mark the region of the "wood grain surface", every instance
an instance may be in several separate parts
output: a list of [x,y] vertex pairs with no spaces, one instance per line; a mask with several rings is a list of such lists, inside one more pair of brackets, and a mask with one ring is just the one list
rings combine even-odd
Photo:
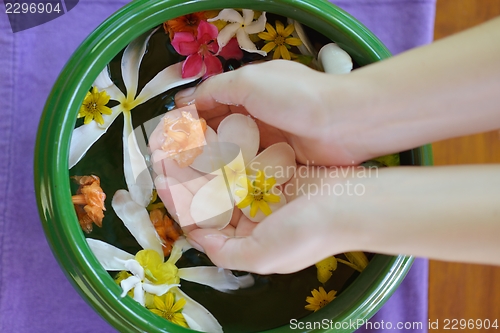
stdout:
[[[488,319],[493,322],[495,318],[500,326],[500,267],[431,261],[430,265],[429,288],[429,322],[439,324],[437,329],[430,328],[429,332],[449,332],[452,327],[452,319],[479,320]],[[500,163],[500,131],[485,133],[438,142],[433,144],[434,158],[435,165],[471,164],[480,163]],[[437,6],[434,39],[439,39],[473,26],[500,15],[500,0],[437,0]],[[500,328],[496,329],[480,329],[476,328],[461,330],[458,324],[458,331],[481,332],[500,332]],[[445,329],[444,325],[446,320],[450,321],[449,329]]]

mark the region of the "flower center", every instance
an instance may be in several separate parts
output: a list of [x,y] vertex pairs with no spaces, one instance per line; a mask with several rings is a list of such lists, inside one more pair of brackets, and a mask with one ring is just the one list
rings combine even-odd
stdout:
[[285,43],[285,38],[283,36],[279,35],[275,38],[275,44],[280,45],[278,46],[283,46]]

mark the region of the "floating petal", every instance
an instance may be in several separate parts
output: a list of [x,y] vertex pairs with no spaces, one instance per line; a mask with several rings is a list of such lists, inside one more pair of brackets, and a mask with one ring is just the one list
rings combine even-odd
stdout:
[[112,206],[118,216],[137,241],[142,248],[157,251],[163,258],[163,253],[161,241],[156,231],[149,218],[149,215],[145,207],[140,205],[133,200],[129,192],[125,190],[118,190],[115,194],[112,201]]
[[125,96],[112,81],[109,74],[107,65],[100,73],[94,82],[93,86],[97,87],[99,91],[105,90],[108,95],[109,95],[111,99],[121,102],[125,100]]
[[250,39],[247,33],[242,29],[238,29],[236,32],[236,37],[241,49],[251,53],[256,53],[266,57],[267,53],[263,51],[257,49],[255,45]]
[[[264,31],[266,26],[266,14],[267,13],[263,12],[262,13],[258,19],[245,26],[245,32],[248,34],[255,34]],[[252,19],[253,17],[253,11],[252,13]]]
[[190,83],[198,79],[203,76],[204,72],[204,68],[202,68],[201,72],[194,76],[186,78],[182,78],[182,62],[180,62],[169,66],[163,70],[158,73],[153,79],[146,84],[137,97],[135,103],[136,106],[141,104],[158,95],[173,88]]
[[160,296],[164,294],[170,290],[172,288],[181,286],[178,284],[167,284],[155,285],[147,283],[146,282],[143,286],[144,291],[155,295]]
[[178,288],[172,288],[171,290],[175,295],[177,300],[182,298],[186,300],[186,303],[183,308],[182,312],[185,318],[187,323],[192,330],[214,333],[222,333],[223,331],[221,326],[213,315],[205,308],[200,304],[195,301],[182,291]]
[[123,110],[122,106],[119,105],[112,108],[112,115],[103,115],[104,124],[100,126],[97,122],[93,121],[86,125],[83,125],[73,130],[70,146],[68,163],[70,169],[80,161],[80,160],[90,148],[108,129],[113,122]]
[[99,262],[105,270],[110,271],[119,271],[126,270],[125,261],[129,260],[134,259],[134,256],[114,246],[99,240],[87,238],[87,243]]
[[[236,290],[240,288],[242,284],[239,277],[234,276],[230,270],[217,267],[207,266],[202,267],[192,267],[179,269],[178,274],[181,279],[212,287],[217,290],[224,292],[231,290]],[[244,276],[244,285],[248,287],[252,285],[253,279],[250,274]]]
[[234,204],[227,184],[224,176],[221,175],[214,178],[201,188],[194,196],[190,208],[191,216],[198,226],[204,228],[211,228],[222,229],[229,224],[232,215]]
[[[129,111],[125,111],[124,114],[123,140],[124,162],[124,175],[130,194],[135,202],[144,208],[150,203],[153,187],[153,181],[150,174],[143,155],[138,145],[136,136],[132,126],[132,119]],[[147,150],[145,146],[143,150]]]
[[[240,23],[233,23],[226,25],[220,32],[217,38],[218,44],[220,49],[227,45],[231,39],[232,38],[236,35],[237,31],[239,31],[241,27]],[[241,44],[239,44],[240,46],[241,48]]]
[[147,44],[151,36],[155,33],[157,29],[152,30],[154,31],[149,31],[143,34],[131,42],[124,51],[121,63],[122,76],[127,92],[127,100],[131,101],[134,100],[137,93],[139,70],[141,62],[146,50]]
[[335,43],[329,43],[321,48],[318,55],[318,58],[325,72],[329,74],[345,74],[351,72],[353,65],[352,60],[348,53],[342,49]]
[[136,287],[137,287],[137,285],[141,283],[141,279],[135,276],[131,276],[126,279],[122,280],[120,283],[120,285],[123,291],[122,292],[121,297],[125,297],[129,291]]
[[241,15],[236,10],[232,9],[222,9],[216,17],[206,20],[209,22],[214,22],[218,20],[222,20],[227,22],[236,23],[243,23],[243,19]]
[[290,179],[294,174],[296,167],[295,153],[292,147],[286,143],[282,142],[270,146],[262,152],[247,165],[247,169],[254,175],[260,170],[264,170],[266,178],[273,177],[275,178],[277,185],[281,185]]
[[223,119],[219,125],[217,132],[219,142],[227,142],[236,144],[240,147],[245,163],[249,163],[257,154],[259,148],[260,138],[259,130],[255,121],[251,117],[240,114],[232,114]]

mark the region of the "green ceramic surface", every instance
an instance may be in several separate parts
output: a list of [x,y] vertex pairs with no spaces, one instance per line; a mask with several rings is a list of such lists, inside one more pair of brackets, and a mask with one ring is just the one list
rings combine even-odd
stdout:
[[[86,92],[102,69],[132,40],[144,32],[169,19],[197,11],[225,8],[246,8],[276,13],[299,21],[335,41],[350,54],[358,65],[368,64],[390,56],[389,52],[376,37],[357,21],[341,10],[325,1],[271,0],[202,0],[194,1],[164,0],[152,1],[140,0],[131,3],[108,19],[91,34],[75,52],[63,70],[54,86],[46,104],[39,127],[35,157],[35,179],[39,210],[46,235],[54,253],[65,273],[78,291],[100,315],[122,332],[187,332],[191,331],[170,323],[146,310],[129,297],[120,298],[121,289],[95,259],[86,242],[77,220],[71,200],[71,191],[68,167],[68,157],[69,145],[77,114]],[[412,258],[401,256],[394,257],[375,255],[366,269],[339,296],[336,300],[323,309],[304,318],[299,321],[320,322],[326,317],[338,323],[370,318],[392,294],[404,277],[411,266]],[[425,146],[401,154],[401,164],[432,165],[431,147]],[[287,332],[292,331],[288,325],[268,331],[271,332]],[[350,328],[336,330],[336,332],[353,332]],[[327,332],[320,329],[313,332]]]

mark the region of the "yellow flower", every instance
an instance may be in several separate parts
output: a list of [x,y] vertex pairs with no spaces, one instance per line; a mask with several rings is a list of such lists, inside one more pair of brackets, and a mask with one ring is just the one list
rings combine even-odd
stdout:
[[160,255],[156,251],[152,250],[141,250],[136,254],[135,259],[142,267],[144,270],[144,275],[151,283],[156,285],[167,284],[179,284],[180,280],[178,273],[178,268],[173,264],[168,262],[164,262]]
[[305,309],[316,312],[317,311],[322,308],[328,304],[334,299],[337,292],[338,291],[332,290],[327,293],[326,292],[323,287],[319,287],[319,291],[315,289],[312,290],[312,297],[307,297],[306,300],[309,304],[305,305]]
[[240,198],[244,198],[237,205],[238,208],[242,209],[250,205],[250,216],[254,218],[259,209],[267,216],[271,214],[272,211],[268,203],[280,203],[280,197],[270,192],[276,183],[276,179],[272,177],[266,179],[264,172],[259,170],[255,180],[251,181],[246,177],[246,184],[243,184],[244,189],[237,190],[236,193]]
[[186,301],[184,298],[180,298],[176,303],[174,297],[174,295],[170,292],[168,292],[163,295],[154,297],[154,307],[156,308],[151,308],[150,311],[164,318],[173,323],[183,327],[188,328],[187,323],[182,313],[182,310],[186,303]]
[[93,87],[91,92],[87,92],[86,96],[81,106],[78,114],[78,118],[85,117],[84,124],[89,124],[94,119],[98,124],[103,125],[104,121],[102,114],[111,115],[112,111],[109,107],[106,106],[110,99],[110,97],[105,91],[99,92],[97,87]]
[[263,46],[261,50],[268,53],[274,50],[273,59],[277,59],[282,58],[287,60],[291,60],[291,55],[289,49],[293,46],[298,46],[302,44],[302,41],[298,38],[292,37],[288,37],[293,33],[294,29],[293,24],[289,24],[285,29],[284,26],[280,21],[276,21],[276,30],[270,23],[266,23],[266,31],[262,32],[257,35],[267,43]]

